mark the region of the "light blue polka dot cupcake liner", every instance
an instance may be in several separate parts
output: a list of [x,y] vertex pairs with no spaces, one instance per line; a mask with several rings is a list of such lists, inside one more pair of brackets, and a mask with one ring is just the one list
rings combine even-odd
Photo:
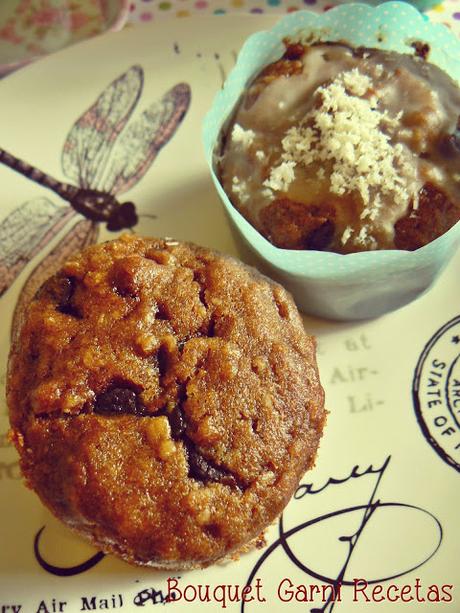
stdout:
[[237,64],[229,75],[223,89],[216,96],[211,109],[205,117],[203,127],[203,141],[213,180],[231,221],[240,235],[260,260],[266,270],[292,292],[300,309],[311,314],[336,320],[354,320],[372,318],[406,305],[431,287],[457,249],[460,243],[460,222],[441,237],[414,252],[398,250],[375,251],[343,255],[327,252],[286,250],[275,247],[253,228],[232,205],[214,173],[213,164],[214,151],[222,127],[241,95],[248,81],[266,65],[278,59],[284,52],[283,38],[313,34],[321,40],[345,41],[354,46],[363,46],[397,51],[403,53],[414,53],[411,44],[414,40],[427,42],[431,48],[429,59],[460,84],[460,41],[443,25],[430,23],[411,5],[401,2],[388,2],[375,7],[362,4],[348,4],[337,7],[323,14],[317,14],[307,11],[295,12],[284,17],[270,31],[258,32],[247,40],[238,57]]

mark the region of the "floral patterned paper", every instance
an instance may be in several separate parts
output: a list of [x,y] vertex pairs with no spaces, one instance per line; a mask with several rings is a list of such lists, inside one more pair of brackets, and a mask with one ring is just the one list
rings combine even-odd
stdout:
[[114,12],[110,5],[117,4],[119,12],[126,3],[120,0],[111,3],[105,0],[21,0],[4,0],[0,5],[0,65],[19,62],[32,57],[45,54],[54,51],[74,42],[93,36],[107,29],[110,25],[111,16]]

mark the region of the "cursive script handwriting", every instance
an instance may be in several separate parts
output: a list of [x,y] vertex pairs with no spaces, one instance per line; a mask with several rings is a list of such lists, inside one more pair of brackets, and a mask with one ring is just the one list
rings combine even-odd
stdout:
[[332,477],[329,478],[324,485],[319,488],[314,488],[314,484],[311,483],[307,484],[301,484],[296,491],[294,495],[294,499],[300,499],[309,494],[313,495],[321,492],[328,488],[331,485],[338,485],[346,482],[352,479],[356,479],[368,475],[375,474],[379,475],[376,487],[377,488],[381,479],[389,464],[391,456],[388,456],[381,467],[375,468],[371,465],[368,468],[361,471],[359,465],[354,466],[349,475],[343,478],[339,479]]
[[37,533],[34,540],[34,551],[35,557],[40,566],[46,571],[51,574],[62,577],[66,577],[80,574],[90,569],[96,565],[106,556],[100,551],[84,562],[74,566],[66,567],[58,567],[47,562],[42,556],[39,549],[39,541],[45,527],[44,525]]
[[[442,526],[437,518],[429,511],[413,505],[397,502],[383,502],[377,498],[377,493],[383,477],[390,463],[391,456],[388,456],[382,465],[376,468],[371,465],[365,469],[361,469],[358,465],[354,466],[349,475],[343,478],[330,477],[322,487],[316,487],[312,484],[301,484],[295,494],[294,498],[299,500],[308,495],[316,495],[333,486],[344,484],[352,480],[375,475],[376,479],[368,503],[336,510],[310,519],[290,529],[285,529],[283,514],[279,520],[279,538],[267,548],[254,566],[246,583],[250,585],[262,566],[279,547],[283,549],[288,558],[296,567],[309,576],[333,587],[327,599],[321,608],[315,607],[310,609],[310,613],[331,613],[337,604],[334,594],[340,591],[341,586],[352,586],[354,582],[347,578],[347,571],[356,547],[366,527],[373,516],[384,508],[391,508],[408,509],[425,515],[432,519],[437,531],[437,542],[433,550],[424,554],[424,558],[418,563],[410,568],[385,577],[366,580],[369,585],[383,582],[398,578],[410,573],[424,565],[435,555],[441,544],[443,536]],[[340,536],[339,540],[347,545],[345,559],[337,575],[333,577],[318,572],[303,563],[293,551],[289,544],[289,540],[293,535],[306,531],[309,527],[334,518],[347,516],[352,513],[360,513],[361,520],[357,529],[354,533]],[[246,603],[242,602],[241,607],[241,613],[245,611]]]

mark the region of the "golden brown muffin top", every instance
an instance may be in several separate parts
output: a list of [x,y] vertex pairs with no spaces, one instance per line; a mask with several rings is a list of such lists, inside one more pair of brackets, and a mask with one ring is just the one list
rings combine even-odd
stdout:
[[283,288],[233,259],[190,244],[125,235],[115,241],[93,246],[66,263],[61,272],[46,282],[30,306],[18,340],[10,355],[8,398],[13,433],[27,480],[53,512],[104,547],[132,561],[175,566],[208,563],[245,544],[280,513],[304,472],[313,462],[324,422],[323,393],[318,376],[313,339],[306,334],[293,301]]

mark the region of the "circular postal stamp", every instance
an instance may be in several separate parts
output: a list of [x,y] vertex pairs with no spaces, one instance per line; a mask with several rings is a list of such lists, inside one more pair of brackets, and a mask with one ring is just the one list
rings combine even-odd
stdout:
[[418,422],[426,439],[444,461],[460,472],[460,316],[457,316],[440,328],[427,343],[419,359],[415,372],[413,382],[413,401]]

